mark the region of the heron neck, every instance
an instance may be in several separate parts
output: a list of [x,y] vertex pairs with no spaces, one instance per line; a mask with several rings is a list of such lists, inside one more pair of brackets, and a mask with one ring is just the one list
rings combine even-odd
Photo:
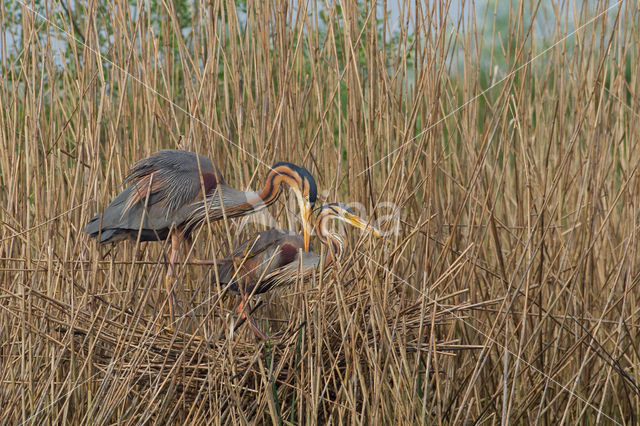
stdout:
[[316,233],[321,242],[327,247],[329,254],[327,261],[329,264],[340,259],[343,253],[343,242],[339,235],[332,232],[328,229],[328,224],[331,217],[329,214],[321,214],[318,217],[316,223]]
[[288,172],[281,170],[271,169],[267,176],[264,188],[260,192],[258,196],[264,204],[269,205],[273,203],[278,197],[280,193],[282,183],[285,182],[291,185],[295,180]]
[[285,183],[293,187],[301,187],[300,177],[296,174],[293,174],[289,168],[283,167],[279,167],[270,170],[267,176],[264,188],[257,194],[247,200],[246,202],[237,207],[244,212],[249,211],[258,211],[270,205],[277,200],[281,191],[281,185]]

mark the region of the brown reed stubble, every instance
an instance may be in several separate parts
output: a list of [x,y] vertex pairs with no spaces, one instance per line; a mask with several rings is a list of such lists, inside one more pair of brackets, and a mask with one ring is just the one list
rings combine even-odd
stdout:
[[[531,22],[519,2],[509,12],[508,31],[494,30],[488,62],[477,33],[481,27],[494,28],[493,5],[461,22],[446,20],[458,33],[445,31],[442,13],[450,4],[416,5],[401,21],[397,47],[375,47],[390,35],[388,15],[347,2],[326,11],[329,28],[323,40],[319,32],[317,5],[250,4],[244,26],[230,2],[197,3],[191,25],[199,29],[183,37],[173,1],[159,7],[163,25],[152,30],[148,13],[137,15],[113,0],[99,11],[97,3],[76,6],[74,31],[67,15],[59,21],[67,32],[82,31],[85,47],[23,8],[24,47],[14,66],[3,62],[1,167],[2,203],[0,328],[2,337],[2,418],[14,422],[111,422],[121,417],[133,423],[150,419],[319,423],[457,423],[506,417],[524,422],[632,421],[639,408],[637,394],[623,372],[638,382],[637,253],[638,156],[637,5],[627,2],[586,27],[530,64],[531,58],[567,33],[567,14],[581,26],[607,6],[597,2],[595,11],[562,3],[552,14],[557,23],[544,44],[531,35]],[[339,267],[316,280],[263,297],[266,303],[255,314],[275,337],[272,346],[257,344],[242,326],[231,334],[233,301],[209,283],[216,272],[196,266],[181,267],[177,288],[185,319],[174,336],[162,330],[166,308],[162,288],[166,248],[158,244],[121,244],[110,251],[88,241],[81,231],[90,216],[114,196],[128,167],[141,157],[168,146],[198,151],[216,160],[230,183],[258,188],[269,164],[282,159],[309,166],[329,201],[362,202],[373,218],[384,214],[378,203],[388,200],[401,208],[401,231],[387,247],[349,235],[351,251]],[[198,237],[197,252],[203,258],[215,258],[247,233],[235,222],[208,225]],[[55,63],[50,34],[69,40],[70,63]],[[293,227],[295,211],[280,203],[270,210],[284,227]],[[482,93],[482,67],[493,81],[506,80],[457,111],[458,106]],[[108,20],[116,37],[99,46],[96,30],[105,28]],[[53,19],[63,9],[54,3],[46,16]],[[383,34],[375,32],[375,18],[382,19]],[[409,37],[410,21],[420,37]],[[493,302],[470,310],[469,303]],[[98,47],[113,64],[96,55]]]

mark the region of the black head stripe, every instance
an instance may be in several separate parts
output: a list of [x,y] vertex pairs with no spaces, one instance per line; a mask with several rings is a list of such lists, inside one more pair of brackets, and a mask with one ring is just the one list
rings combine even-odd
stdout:
[[309,196],[309,202],[312,208],[313,208],[317,199],[317,186],[314,178],[311,174],[306,168],[298,166],[294,164],[286,162],[278,162],[272,166],[272,169],[275,169],[279,167],[284,166],[288,168],[297,174],[302,182],[303,186],[301,189],[304,193],[304,183],[306,182],[308,186],[308,194],[303,194]]
[[350,208],[345,205],[341,203],[329,203],[331,204],[327,204],[322,207],[324,209],[330,209],[334,214],[339,215],[340,215],[341,211],[345,211],[355,215],[355,214]]
[[309,201],[312,207],[314,206],[317,199],[317,186],[315,180],[311,174],[305,169],[303,169],[306,175],[305,178],[308,183],[309,187]]

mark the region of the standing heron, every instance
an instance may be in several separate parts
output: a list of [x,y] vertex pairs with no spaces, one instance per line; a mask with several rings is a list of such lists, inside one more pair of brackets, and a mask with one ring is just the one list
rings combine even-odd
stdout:
[[[219,260],[221,264],[218,269],[220,283],[228,286],[233,291],[240,294],[241,300],[236,309],[241,318],[248,317],[252,329],[261,339],[266,338],[251,317],[247,301],[250,295],[266,292],[278,286],[294,284],[298,279],[308,280],[321,265],[321,257],[317,253],[299,250],[306,247],[304,238],[297,234],[279,229],[271,229],[257,234],[240,245],[233,253],[231,257]],[[369,225],[344,204],[338,203],[325,204],[318,209],[315,225],[315,231],[319,239],[329,250],[323,265],[326,270],[342,257],[344,246],[344,242],[339,234],[330,231],[328,227],[331,220],[339,220],[384,239],[379,230]],[[238,264],[234,265],[235,260]]]
[[131,168],[123,182],[124,189],[108,206],[105,210],[92,218],[84,229],[85,233],[98,238],[100,243],[113,243],[126,239],[145,241],[162,241],[171,237],[171,252],[166,282],[171,320],[173,323],[173,293],[171,289],[170,280],[178,252],[183,240],[190,243],[192,231],[204,222],[242,216],[257,212],[273,203],[280,195],[283,182],[292,188],[297,198],[301,213],[305,248],[308,248],[311,211],[316,201],[317,189],[314,178],[305,168],[284,162],[275,163],[267,175],[264,188],[259,192],[237,190],[227,184],[219,171],[207,157],[190,152],[178,150],[163,150],[139,161]]

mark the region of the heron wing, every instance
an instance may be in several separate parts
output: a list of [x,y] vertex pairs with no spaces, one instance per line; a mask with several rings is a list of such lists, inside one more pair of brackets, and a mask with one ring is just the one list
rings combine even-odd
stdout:
[[171,227],[183,224],[191,215],[193,202],[201,195],[203,182],[207,194],[224,181],[219,171],[208,158],[187,151],[165,150],[139,161],[132,167],[123,183],[126,187],[109,205],[103,212],[93,217],[86,226],[85,233],[95,237],[102,232],[101,242],[116,241],[129,237],[135,238],[140,230],[142,240],[160,240],[165,239]]
[[317,269],[321,259],[318,254],[311,252],[302,252],[302,256],[299,256],[293,261],[277,268],[265,275],[259,283],[256,293],[260,293],[268,291],[276,287],[296,284],[297,279],[308,280]]
[[162,200],[161,210],[167,217],[173,214],[185,205],[193,203],[202,199],[202,187],[204,183],[205,194],[211,193],[220,184],[225,182],[219,171],[208,158],[191,152],[175,150],[163,150],[149,157],[141,160],[132,167],[123,183],[134,187],[125,206],[124,213],[133,205],[143,201],[149,193],[157,195],[157,202],[149,205],[150,209]]
[[101,233],[100,242],[116,242],[122,239],[131,238],[136,238],[140,231],[141,241],[165,240],[171,228],[179,226],[189,215],[189,206],[183,206],[168,217],[161,208],[162,202],[161,196],[157,194],[151,194],[145,211],[146,199],[132,206],[123,214],[131,188],[127,188],[102,212],[92,218],[83,231],[93,237]]

